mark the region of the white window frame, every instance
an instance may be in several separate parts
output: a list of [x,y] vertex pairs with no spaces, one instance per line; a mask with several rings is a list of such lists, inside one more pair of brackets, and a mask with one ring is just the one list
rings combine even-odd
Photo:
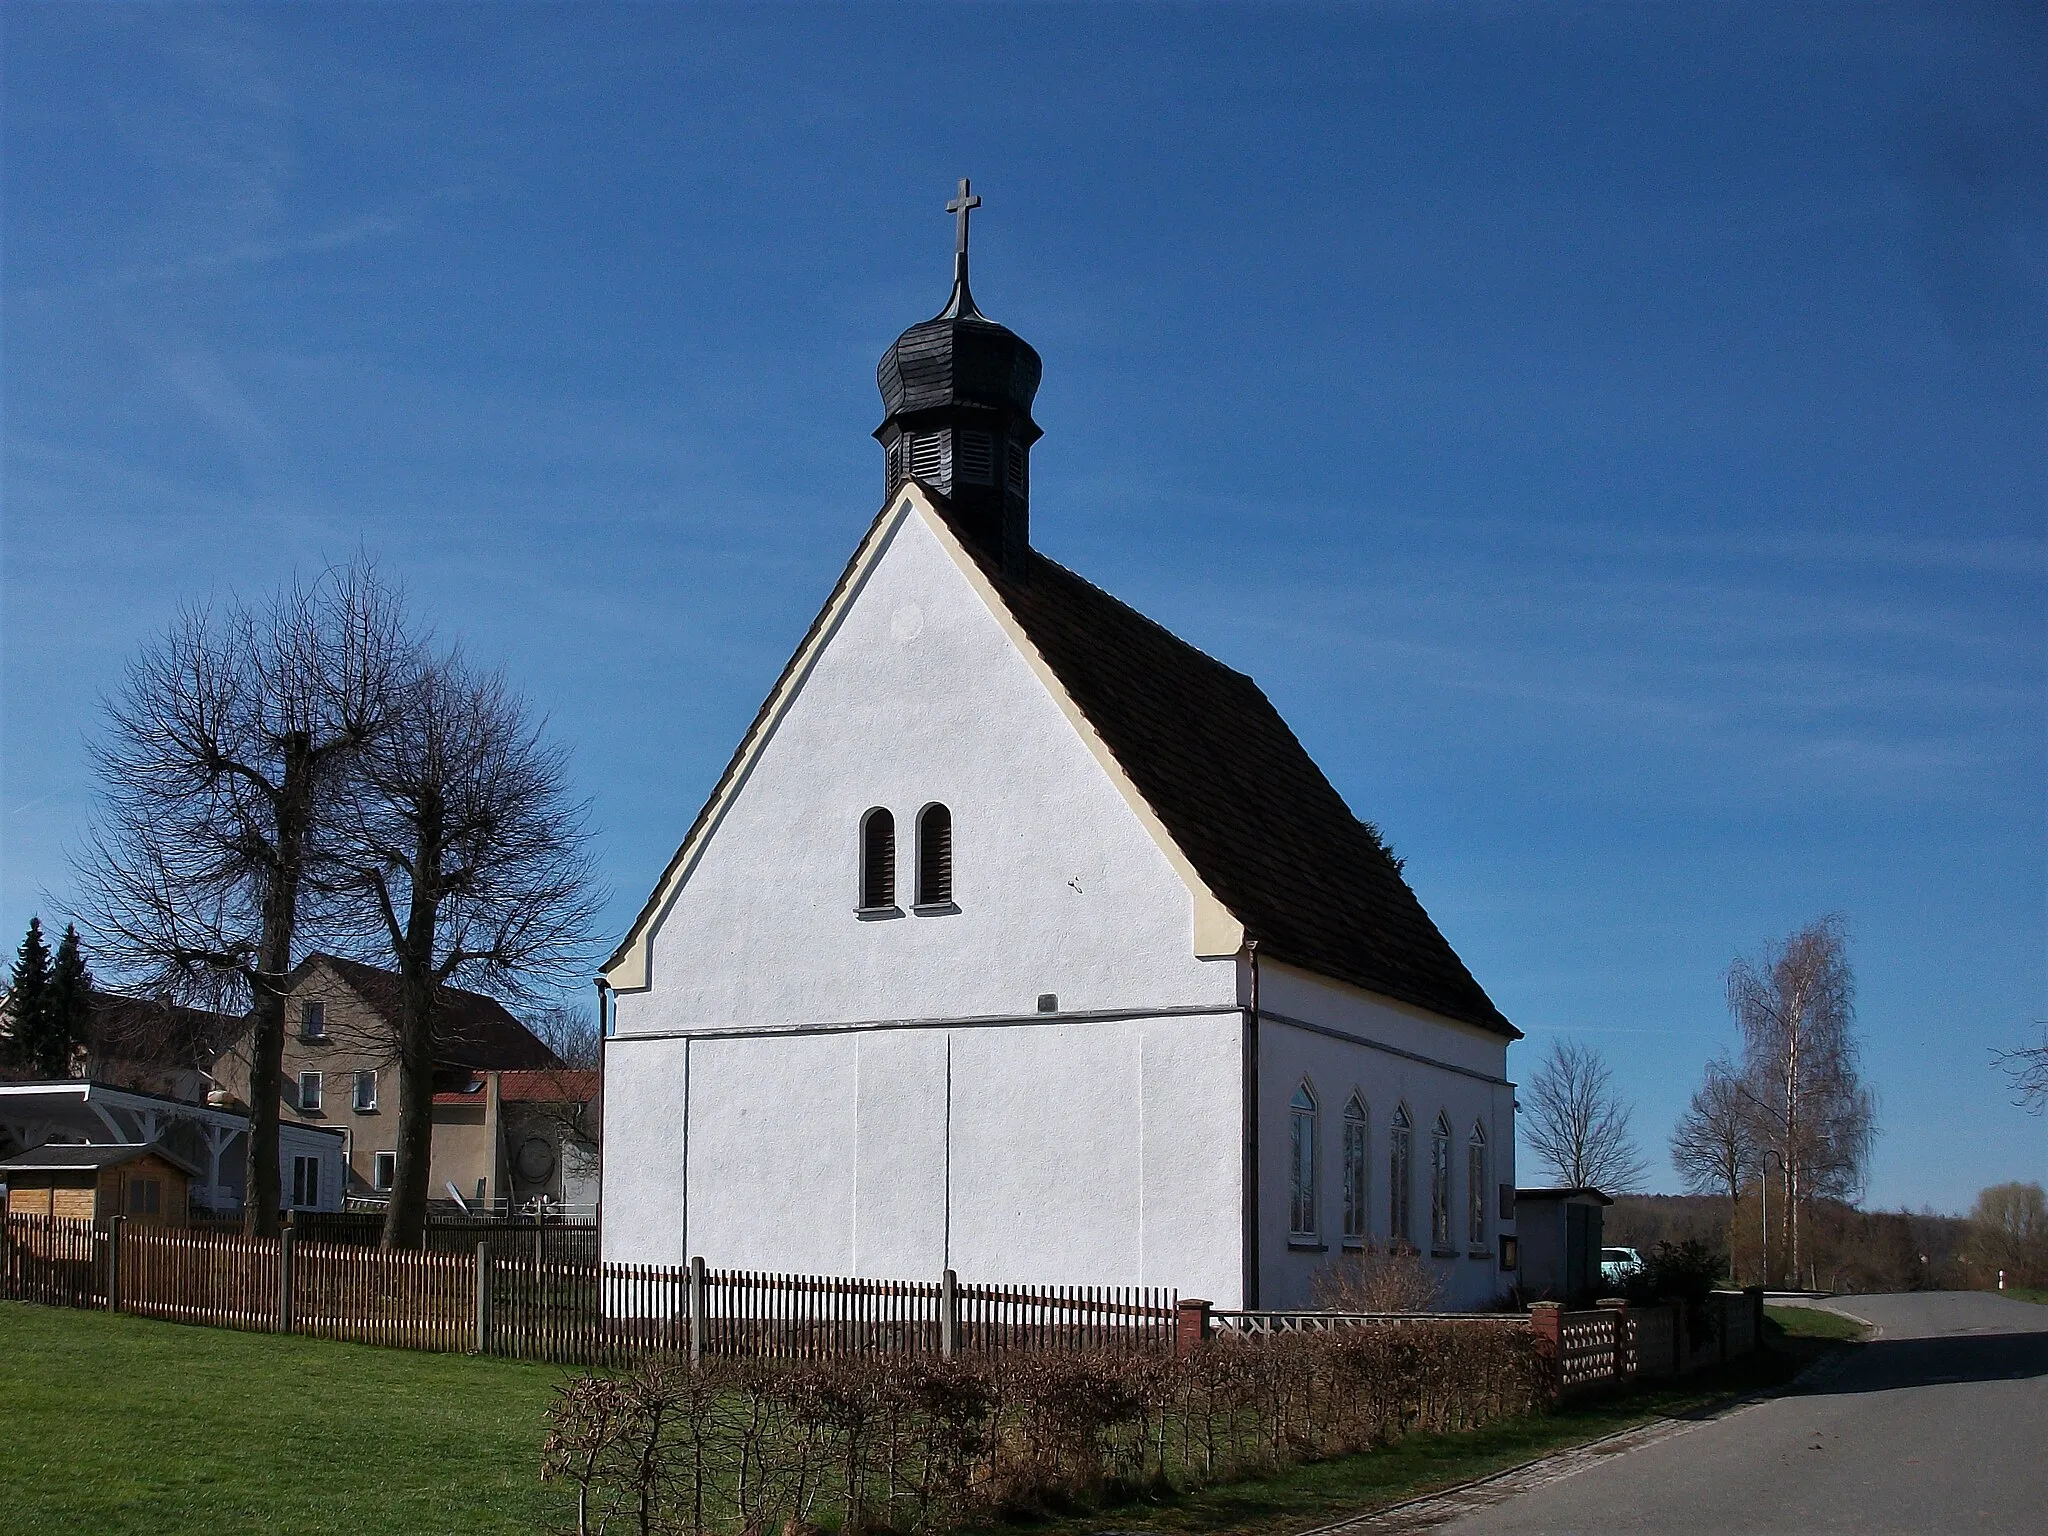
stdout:
[[323,1073],[318,1070],[305,1070],[298,1073],[298,1107],[301,1113],[322,1112],[324,1107],[324,1088]]
[[1304,1078],[1291,1098],[1289,1107],[1290,1141],[1290,1241],[1309,1244],[1316,1242],[1319,1234],[1319,1170],[1318,1165],[1319,1105],[1312,1085]]
[[1359,1247],[1364,1245],[1370,1234],[1370,1109],[1355,1091],[1347,1103],[1343,1118],[1343,1153],[1342,1172],[1344,1196],[1342,1235],[1347,1246]]
[[1441,1255],[1452,1248],[1452,1173],[1450,1159],[1452,1129],[1447,1112],[1440,1112],[1432,1127],[1431,1166],[1431,1228],[1432,1252]]
[[1475,1120],[1468,1143],[1468,1244],[1475,1250],[1486,1250],[1477,1256],[1490,1257],[1487,1224],[1487,1192],[1490,1182],[1490,1171],[1488,1165],[1488,1142],[1483,1124]]
[[[353,1075],[352,1106],[356,1113],[367,1113],[376,1111],[378,1107],[378,1075],[375,1069],[357,1069]],[[366,1084],[368,1089],[367,1097],[364,1091]]]
[[291,1203],[293,1209],[313,1209],[318,1207],[320,1198],[321,1170],[322,1159],[316,1155],[295,1155],[293,1159],[292,1198]]
[[389,1192],[395,1184],[396,1151],[377,1151],[372,1154],[371,1187],[374,1192]]
[[306,999],[301,1001],[301,1038],[310,1041],[323,1041],[328,1038],[325,1022],[324,1001],[319,999]]
[[1389,1237],[1392,1245],[1412,1244],[1412,1119],[1405,1104],[1397,1104],[1390,1129],[1389,1168],[1390,1203],[1389,1218]]

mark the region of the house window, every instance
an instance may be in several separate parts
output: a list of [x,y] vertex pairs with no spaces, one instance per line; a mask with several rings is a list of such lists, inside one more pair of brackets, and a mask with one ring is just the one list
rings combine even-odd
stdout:
[[1432,1201],[1431,1206],[1431,1232],[1433,1249],[1440,1252],[1449,1249],[1452,1240],[1451,1146],[1452,1129],[1446,1113],[1440,1112],[1433,1127],[1431,1158]]
[[385,1193],[391,1190],[395,1182],[395,1152],[381,1151],[373,1154],[372,1165],[372,1189]]
[[950,811],[945,805],[936,803],[926,807],[919,815],[917,827],[918,837],[917,901],[920,907],[951,905],[953,897],[953,849]]
[[1343,1237],[1348,1244],[1361,1244],[1369,1232],[1369,1127],[1368,1112],[1360,1097],[1354,1094],[1347,1104],[1343,1119]]
[[322,1040],[326,1038],[324,1011],[324,1002],[319,1000],[304,1000],[301,1006],[301,1035],[305,1040]]
[[353,1087],[353,1109],[358,1112],[369,1112],[377,1110],[377,1072],[371,1068],[355,1071]]
[[1487,1243],[1486,1199],[1485,1194],[1489,1178],[1486,1135],[1482,1125],[1475,1121],[1468,1145],[1468,1242],[1475,1249],[1483,1249]]
[[892,909],[895,904],[895,837],[893,816],[886,808],[874,808],[867,813],[861,824],[861,882],[860,905],[863,910],[878,911]]
[[128,1180],[128,1194],[127,1211],[129,1215],[152,1216],[159,1214],[161,1209],[161,1181],[153,1177],[138,1177]]
[[292,1194],[291,1203],[294,1208],[318,1207],[320,1199],[320,1159],[316,1156],[294,1156],[293,1163]]
[[1298,1088],[1290,1103],[1291,1165],[1290,1233],[1296,1239],[1313,1239],[1317,1233],[1317,1103],[1311,1088],[1305,1080]]
[[1410,1242],[1411,1162],[1412,1124],[1405,1105],[1398,1105],[1394,1112],[1390,1134],[1390,1181],[1389,1236],[1398,1243]]
[[298,1085],[299,1109],[303,1112],[319,1112],[322,1107],[322,1073],[318,1071],[306,1071],[299,1074]]

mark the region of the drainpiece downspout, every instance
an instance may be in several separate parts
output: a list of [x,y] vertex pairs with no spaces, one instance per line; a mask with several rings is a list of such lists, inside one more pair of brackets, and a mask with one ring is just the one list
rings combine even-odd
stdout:
[[1258,1110],[1259,1061],[1260,977],[1257,939],[1246,945],[1249,967],[1249,1005],[1246,1011],[1242,1041],[1242,1163],[1241,1306],[1248,1311],[1260,1306]]

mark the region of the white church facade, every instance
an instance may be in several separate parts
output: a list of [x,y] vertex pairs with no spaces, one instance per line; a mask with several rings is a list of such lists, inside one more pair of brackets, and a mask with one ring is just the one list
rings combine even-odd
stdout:
[[1171,1287],[1225,1306],[1305,1306],[1318,1270],[1362,1246],[1412,1245],[1441,1273],[1447,1305],[1479,1306],[1512,1284],[1514,1104],[1506,1051],[1517,1036],[1436,929],[1371,827],[1354,817],[1256,686],[1030,548],[1027,488],[1038,355],[977,311],[966,283],[965,208],[952,302],[893,345],[882,366],[888,498],[630,932],[606,965],[602,1243],[606,1260],[867,1276]]

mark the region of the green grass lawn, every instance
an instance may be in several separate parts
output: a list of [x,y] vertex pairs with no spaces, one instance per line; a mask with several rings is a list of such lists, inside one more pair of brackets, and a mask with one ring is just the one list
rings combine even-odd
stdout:
[[[0,1532],[179,1533],[283,1532],[383,1536],[387,1533],[547,1532],[568,1526],[568,1498],[536,1481],[544,1411],[562,1371],[554,1367],[216,1330],[101,1314],[0,1303]],[[1663,1415],[1689,1413],[1733,1394],[1779,1383],[1832,1344],[1812,1320],[1846,1321],[1805,1309],[1772,1309],[1793,1314],[1773,1328],[1774,1351],[1672,1386],[1652,1387],[1456,1436],[1416,1436],[1382,1451],[1294,1468],[1274,1476],[1028,1526],[1048,1534],[1115,1528],[1164,1532],[1285,1531],[1310,1526],[1486,1474]]]
[[1850,1341],[1861,1338],[1868,1331],[1862,1324],[1836,1313],[1818,1308],[1796,1306],[1776,1307],[1765,1307],[1767,1321],[1775,1324],[1787,1336],[1797,1338]]
[[2048,1289],[2033,1287],[2009,1287],[2001,1294],[2008,1298],[2040,1304],[2048,1304]]
[[565,1500],[536,1480],[544,1410],[560,1371],[554,1367],[218,1330],[101,1314],[0,1303],[0,1529],[12,1532],[142,1533],[327,1532],[357,1535],[506,1532],[531,1536],[555,1527]]

